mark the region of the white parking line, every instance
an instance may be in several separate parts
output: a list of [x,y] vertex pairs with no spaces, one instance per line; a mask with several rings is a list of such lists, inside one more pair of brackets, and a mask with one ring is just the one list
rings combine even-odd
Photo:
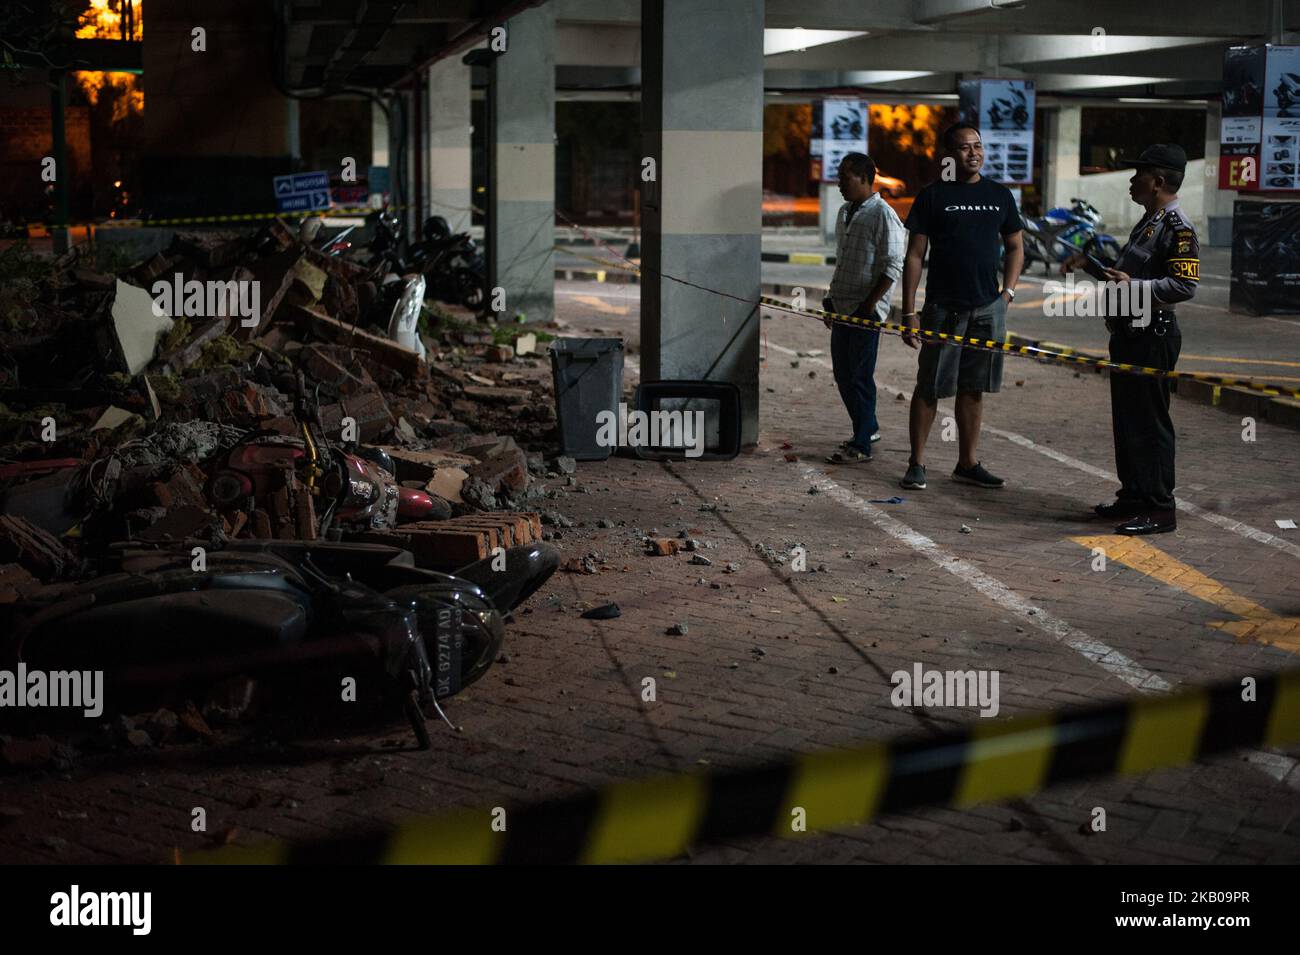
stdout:
[[1164,679],[1140,666],[1123,654],[1026,600],[1000,581],[966,561],[944,550],[932,540],[879,508],[837,484],[816,467],[804,468],[803,476],[834,501],[862,514],[886,533],[920,553],[944,570],[954,575],[1007,611],[1050,635],[1137,690],[1163,692],[1172,688]]
[[[1006,611],[1035,627],[1142,693],[1165,693],[1173,689],[1169,683],[1118,651],[1027,600],[996,578],[941,547],[937,543],[871,503],[837,484],[815,466],[803,468],[803,477],[832,500],[864,516],[885,533],[923,555],[937,566],[958,578]],[[1247,762],[1271,778],[1292,788],[1300,789],[1300,762],[1282,753],[1262,750],[1242,750],[1241,754]]]
[[[1179,495],[1177,499],[1178,509],[1203,519],[1217,526],[1250,540],[1270,546],[1300,559],[1300,546],[1247,524],[1205,509]],[[1117,476],[1110,472],[1053,449],[1040,445],[1023,435],[984,424],[983,430],[1066,465],[1112,483],[1119,483]],[[910,393],[878,381],[878,389],[910,399]],[[772,350],[795,356],[796,351],[773,343],[769,339],[768,346]],[[822,359],[815,358],[809,360],[830,368],[829,363]]]
[[[1172,687],[1165,680],[1111,647],[1033,604],[987,573],[939,547],[934,541],[865,500],[836,484],[815,467],[806,467],[803,475],[837,503],[859,512],[892,537],[922,554],[938,566],[954,575],[1007,611],[1014,614],[1109,672],[1141,693],[1168,692]],[[1291,788],[1300,789],[1300,762],[1282,753],[1263,750],[1243,750],[1240,755],[1256,769]],[[1057,461],[1111,481],[1117,480],[1109,472],[1037,444],[1018,434],[990,428],[986,429],[1031,450],[1035,450]],[[1180,500],[1179,507],[1251,539],[1270,538],[1261,542],[1279,545],[1289,552],[1293,545],[1243,524],[1205,510]],[[768,348],[793,355],[796,351],[768,342]],[[898,394],[908,394],[890,386],[878,384],[878,388]],[[830,366],[824,359],[811,358],[812,363]]]

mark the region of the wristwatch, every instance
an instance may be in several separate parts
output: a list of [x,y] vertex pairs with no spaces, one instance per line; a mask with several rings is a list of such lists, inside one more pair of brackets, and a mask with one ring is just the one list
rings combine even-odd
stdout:
[[1002,291],[1010,296],[1010,301],[1014,301],[1015,297],[1015,292],[1014,288],[1006,287]]

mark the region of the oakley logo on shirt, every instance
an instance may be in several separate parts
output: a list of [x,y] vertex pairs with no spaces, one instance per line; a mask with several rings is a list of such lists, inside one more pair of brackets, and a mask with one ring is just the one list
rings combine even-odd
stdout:
[[994,205],[949,205],[945,207],[945,212],[958,211],[1001,211],[1001,207]]

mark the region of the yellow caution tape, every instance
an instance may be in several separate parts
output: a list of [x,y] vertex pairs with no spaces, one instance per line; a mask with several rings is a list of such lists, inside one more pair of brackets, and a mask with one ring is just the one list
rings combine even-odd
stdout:
[[1133,774],[1188,763],[1218,752],[1256,746],[1277,747],[1300,742],[1300,670],[1257,676],[1253,694],[1246,694],[1239,680],[1179,693],[992,721],[976,719],[971,725],[936,736],[903,738],[793,756],[736,770],[657,777],[617,783],[559,800],[522,806],[462,809],[360,833],[303,844],[275,842],[196,853],[186,861],[201,864],[403,864],[601,863],[643,861],[678,856],[697,845],[767,835],[792,837],[870,822],[879,816],[933,805],[956,808],[1027,795],[1050,786],[1086,778]]

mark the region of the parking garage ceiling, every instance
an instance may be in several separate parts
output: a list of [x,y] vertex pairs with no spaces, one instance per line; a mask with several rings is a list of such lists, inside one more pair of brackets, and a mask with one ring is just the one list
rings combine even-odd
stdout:
[[[1236,6],[1233,34],[1224,34],[1219,0],[1090,0],[766,0],[766,28],[775,31],[808,30],[809,45],[790,50],[791,32],[773,36],[776,52],[766,57],[766,85],[771,89],[846,87],[879,88],[900,92],[952,92],[958,78],[985,75],[1034,77],[1042,94],[1201,96],[1218,94],[1223,49],[1231,45],[1295,39],[1300,30],[1300,0],[1262,0]],[[512,14],[538,3],[531,0],[279,0],[283,73],[287,85],[297,89],[386,88],[409,80],[413,70],[439,57],[461,54]],[[638,85],[640,0],[548,0],[558,8],[557,67],[560,88],[625,88]],[[832,41],[810,31],[837,31]]]

